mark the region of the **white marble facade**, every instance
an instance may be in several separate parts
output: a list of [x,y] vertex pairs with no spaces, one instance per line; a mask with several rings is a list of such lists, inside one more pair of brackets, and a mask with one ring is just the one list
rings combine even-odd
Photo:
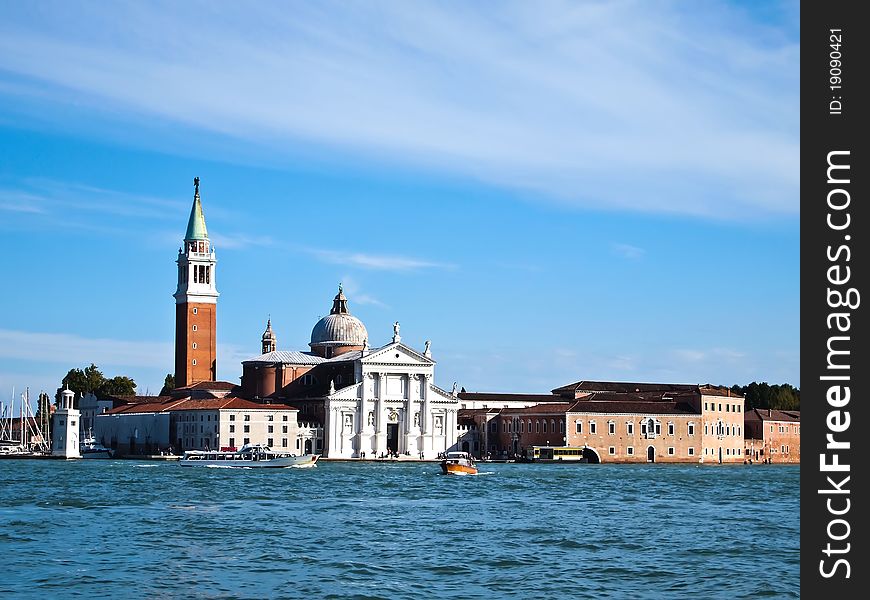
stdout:
[[449,393],[434,385],[434,361],[428,356],[397,341],[377,349],[363,350],[355,360],[355,384],[329,394],[325,400],[324,455],[329,458],[372,458],[387,454],[391,450],[401,455],[416,458],[433,458],[451,448],[456,442],[458,401],[455,391]]

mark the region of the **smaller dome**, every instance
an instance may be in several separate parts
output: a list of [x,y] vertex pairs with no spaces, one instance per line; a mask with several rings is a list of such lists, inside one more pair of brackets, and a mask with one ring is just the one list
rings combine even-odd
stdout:
[[267,322],[267,325],[262,337],[262,341],[271,340],[275,340],[276,338],[272,330],[270,317]]
[[310,346],[313,349],[331,347],[363,346],[368,337],[366,328],[361,321],[349,313],[347,306],[347,299],[343,293],[342,287],[339,285],[339,290],[334,300],[330,314],[319,320],[312,330]]

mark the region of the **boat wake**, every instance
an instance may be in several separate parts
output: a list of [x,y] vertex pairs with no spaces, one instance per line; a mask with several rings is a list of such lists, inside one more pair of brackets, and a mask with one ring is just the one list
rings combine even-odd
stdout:
[[158,466],[159,465],[153,464],[146,464],[142,465],[135,465],[135,467],[140,468],[154,468]]

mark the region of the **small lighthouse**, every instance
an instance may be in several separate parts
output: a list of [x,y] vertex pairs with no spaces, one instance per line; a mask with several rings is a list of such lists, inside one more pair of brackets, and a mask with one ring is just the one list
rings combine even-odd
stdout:
[[52,439],[52,455],[68,458],[80,458],[79,433],[80,410],[74,408],[74,394],[65,383],[61,396],[60,405],[53,416]]

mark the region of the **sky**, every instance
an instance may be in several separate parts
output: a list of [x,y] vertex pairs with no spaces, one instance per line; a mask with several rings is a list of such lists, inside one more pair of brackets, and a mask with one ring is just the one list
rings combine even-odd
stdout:
[[173,368],[175,263],[198,175],[206,221],[218,260],[218,379],[239,382],[242,360],[257,355],[266,320],[271,317],[280,350],[307,350],[312,326],[329,310],[339,282],[375,346],[390,342],[393,321],[400,321],[403,341],[420,350],[431,339],[437,385],[477,391],[542,393],[580,379],[734,385],[758,381],[799,385],[799,14],[798,2],[307,2],[38,2],[0,2],[0,400],[24,389],[54,391],[67,371],[96,363],[106,376],[132,376],[140,394],[156,394]]

